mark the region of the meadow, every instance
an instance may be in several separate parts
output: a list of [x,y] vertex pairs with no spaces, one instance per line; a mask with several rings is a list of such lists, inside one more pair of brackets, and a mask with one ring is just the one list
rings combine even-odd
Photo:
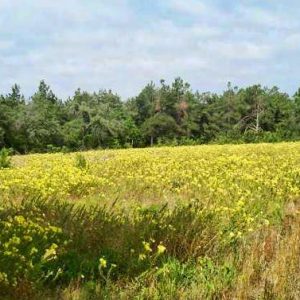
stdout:
[[213,145],[113,150],[97,150],[75,153],[36,154],[12,157],[11,167],[0,169],[0,294],[3,299],[124,299],[300,299],[300,220],[300,142],[291,143],[235,145]]

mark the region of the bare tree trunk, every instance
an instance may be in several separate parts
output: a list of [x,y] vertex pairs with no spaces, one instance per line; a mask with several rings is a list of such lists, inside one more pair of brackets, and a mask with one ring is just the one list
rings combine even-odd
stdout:
[[153,145],[153,136],[151,136],[150,144],[152,148]]

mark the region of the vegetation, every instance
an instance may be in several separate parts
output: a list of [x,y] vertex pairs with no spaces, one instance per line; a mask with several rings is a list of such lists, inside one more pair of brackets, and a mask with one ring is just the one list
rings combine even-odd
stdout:
[[299,249],[300,227],[299,219],[300,143],[292,143],[169,147],[117,150],[102,150],[74,153],[37,154],[12,157],[12,168],[5,168],[0,171],[0,282],[0,299],[129,299],[298,299],[300,295]]
[[11,165],[10,151],[8,149],[4,148],[0,150],[0,169],[3,168],[9,168]]
[[269,88],[264,88],[259,85],[242,88],[233,87],[229,83],[226,90],[221,94],[194,92],[181,78],[177,78],[170,86],[163,79],[158,87],[151,83],[146,86],[137,96],[122,102],[119,96],[110,91],[100,91],[96,93],[88,93],[78,89],[72,98],[60,100],[45,82],[41,81],[37,91],[31,98],[27,99],[22,96],[19,85],[14,85],[8,95],[0,95],[0,147],[12,148],[18,153],[41,152],[76,151],[97,148],[117,148],[142,147],[157,144],[162,145],[185,145],[205,143],[235,143],[272,142],[295,140],[300,138],[300,89],[293,97],[281,92],[277,87]]

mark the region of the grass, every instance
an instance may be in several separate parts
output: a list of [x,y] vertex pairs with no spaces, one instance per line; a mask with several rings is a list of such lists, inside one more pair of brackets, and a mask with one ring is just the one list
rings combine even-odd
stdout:
[[300,225],[299,221],[300,143],[283,143],[274,145],[213,146],[104,151],[94,151],[78,154],[33,155],[13,158],[11,168],[0,170],[0,195],[2,199],[0,214],[0,288],[2,299],[137,299],[299,299],[300,249],[299,245]]

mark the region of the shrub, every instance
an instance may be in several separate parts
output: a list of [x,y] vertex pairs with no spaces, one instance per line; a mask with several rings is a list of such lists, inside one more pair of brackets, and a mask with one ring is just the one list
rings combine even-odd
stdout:
[[51,144],[48,144],[46,147],[46,152],[51,153],[57,153],[62,151],[62,148],[60,147],[55,146]]
[[84,156],[85,155],[80,154],[82,153],[77,153],[75,157],[75,166],[78,168],[82,169],[86,169],[88,165],[87,162],[87,161]]
[[4,148],[0,150],[0,169],[3,168],[7,168],[11,167],[11,161],[10,154],[10,150],[9,150],[5,148]]

